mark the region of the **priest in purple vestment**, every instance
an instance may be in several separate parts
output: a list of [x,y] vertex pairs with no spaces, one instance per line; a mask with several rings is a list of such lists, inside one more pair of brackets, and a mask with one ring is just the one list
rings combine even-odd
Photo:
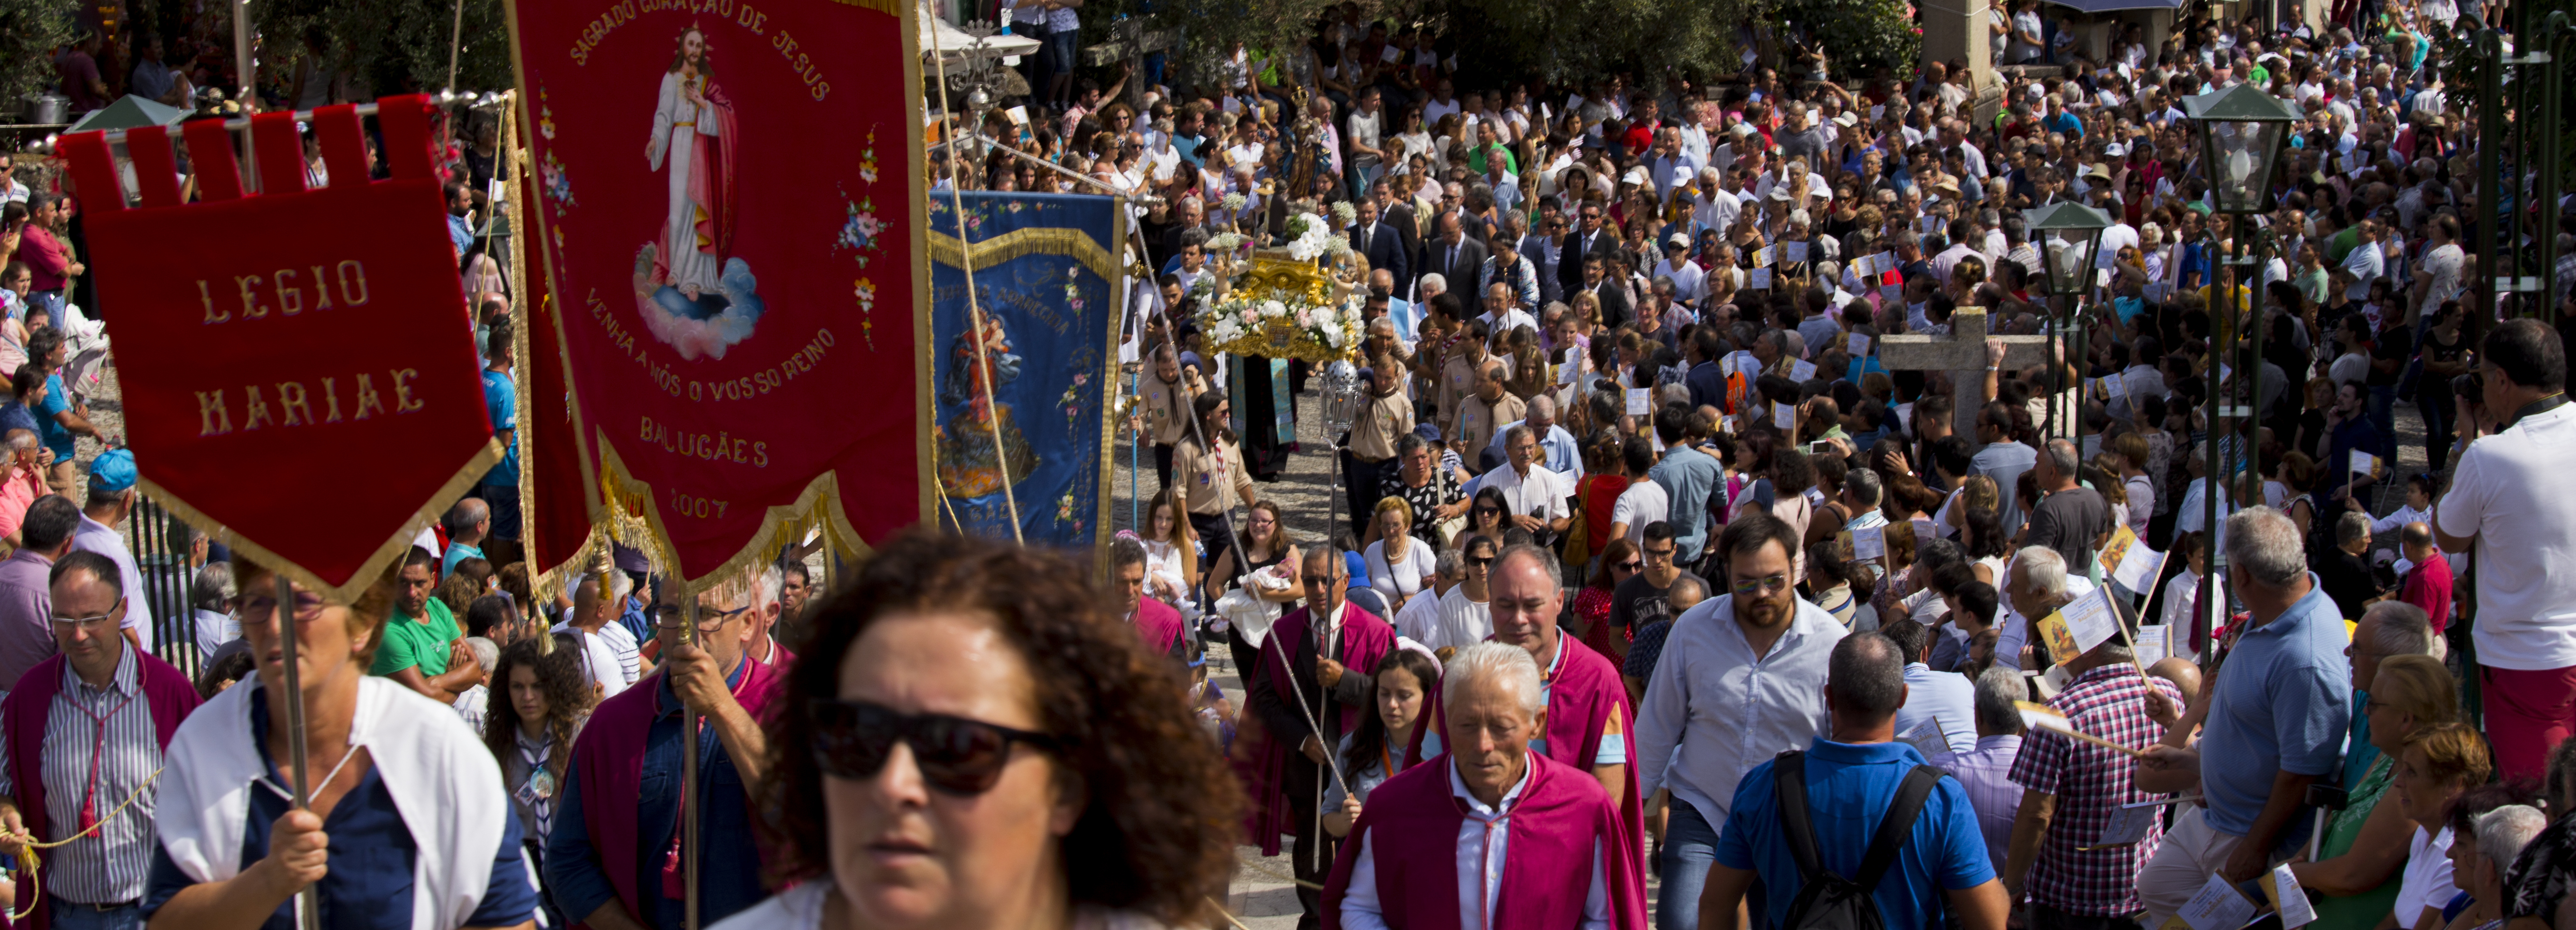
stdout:
[[1326,927],[1353,930],[1566,930],[1644,930],[1646,918],[1638,853],[1611,797],[1593,777],[1535,751],[1531,743],[1548,728],[1541,669],[1525,648],[1488,641],[1460,649],[1444,667],[1442,688],[1449,752],[1408,769],[1376,788],[1346,841],[1324,890]]
[[[1293,868],[1299,880],[1320,884],[1334,858],[1330,837],[1322,830],[1319,811],[1324,786],[1341,776],[1327,769],[1343,735],[1357,728],[1361,713],[1372,713],[1373,685],[1368,673],[1385,653],[1396,648],[1393,627],[1343,598],[1348,576],[1346,552],[1328,545],[1307,550],[1300,566],[1307,606],[1282,618],[1263,640],[1258,661],[1244,662],[1247,703],[1265,735],[1243,757],[1241,774],[1252,799],[1251,842],[1276,856],[1281,833],[1293,835]],[[1300,887],[1299,896],[1305,912],[1299,926],[1307,930],[1320,925],[1326,911],[1316,890]]]

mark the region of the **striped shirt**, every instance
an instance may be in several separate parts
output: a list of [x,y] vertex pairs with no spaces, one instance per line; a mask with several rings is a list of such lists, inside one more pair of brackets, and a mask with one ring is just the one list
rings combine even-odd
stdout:
[[[153,827],[154,791],[144,791],[128,809],[106,818],[160,769],[163,759],[148,699],[142,693],[136,652],[125,648],[110,682],[104,689],[87,685],[68,662],[62,667],[63,682],[48,710],[42,766],[50,842],[82,831],[85,799],[98,819],[107,819],[96,836],[45,851],[45,892],[75,903],[107,904],[135,901],[142,896],[156,840]],[[16,795],[9,766],[0,766],[0,794]]]
[[612,622],[603,625],[597,634],[616,655],[621,672],[626,684],[631,686],[640,679],[640,644],[633,633],[620,623]]

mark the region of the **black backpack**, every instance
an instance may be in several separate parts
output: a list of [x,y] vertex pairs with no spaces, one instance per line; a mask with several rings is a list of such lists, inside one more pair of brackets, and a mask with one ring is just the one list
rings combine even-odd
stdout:
[[1904,845],[1929,796],[1945,773],[1930,766],[1916,765],[1906,776],[1884,814],[1855,878],[1846,878],[1823,868],[1808,803],[1802,752],[1792,751],[1779,754],[1774,763],[1775,790],[1784,832],[1803,881],[1780,930],[1884,930],[1883,918],[1872,893]]

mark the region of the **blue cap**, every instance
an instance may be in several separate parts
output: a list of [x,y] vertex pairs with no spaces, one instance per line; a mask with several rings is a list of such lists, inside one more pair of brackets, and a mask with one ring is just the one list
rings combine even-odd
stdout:
[[1416,428],[1415,433],[1427,441],[1435,443],[1441,441],[1441,431],[1436,425],[1429,423],[1419,423]]
[[139,477],[133,455],[128,449],[113,449],[98,455],[90,465],[90,489],[95,492],[120,493],[136,486]]

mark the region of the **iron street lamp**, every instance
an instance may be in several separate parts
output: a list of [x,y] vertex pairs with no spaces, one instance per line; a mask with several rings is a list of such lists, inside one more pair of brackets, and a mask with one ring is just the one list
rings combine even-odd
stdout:
[[2204,173],[2209,182],[2208,203],[2213,212],[2232,214],[2257,214],[2271,210],[2270,181],[2291,126],[2303,117],[2296,108],[2247,82],[2217,91],[2184,98],[2185,114],[2202,127]]

